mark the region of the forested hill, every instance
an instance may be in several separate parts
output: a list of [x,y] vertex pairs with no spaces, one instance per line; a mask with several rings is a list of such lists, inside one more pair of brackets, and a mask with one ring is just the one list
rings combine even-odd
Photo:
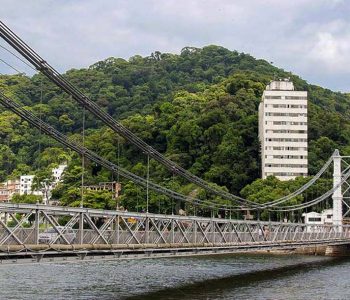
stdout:
[[[335,148],[339,148],[343,154],[350,154],[350,96],[309,84],[297,76],[277,68],[265,61],[256,59],[249,55],[228,50],[218,46],[208,46],[201,49],[189,47],[184,48],[179,55],[156,52],[148,57],[134,56],[129,59],[111,58],[98,62],[86,69],[68,71],[65,76],[81,89],[102,107],[140,137],[186,169],[205,179],[226,187],[232,192],[239,193],[243,187],[260,177],[258,131],[258,105],[265,86],[271,79],[290,77],[298,90],[307,90],[309,94],[309,151],[310,173],[316,173]],[[40,134],[11,113],[1,110],[0,119],[0,179],[15,177],[21,174],[41,171],[56,163],[69,160],[69,169],[66,175],[64,188],[57,192],[57,196],[70,203],[78,198],[80,159],[74,154],[63,149],[52,140]],[[7,94],[32,110],[53,126],[76,139],[81,139],[82,123],[82,109],[65,94],[40,74],[30,78],[23,75],[0,76],[0,88],[5,89]],[[111,132],[92,116],[87,114],[87,144],[92,150],[117,163],[119,143],[120,165],[140,175],[145,175],[146,168],[144,155]],[[152,160],[151,165],[151,179],[186,193],[196,193],[200,196],[202,191],[174,177]],[[86,183],[92,183],[111,180],[111,174],[90,163]],[[130,199],[140,197],[143,191],[124,181],[124,192]]]

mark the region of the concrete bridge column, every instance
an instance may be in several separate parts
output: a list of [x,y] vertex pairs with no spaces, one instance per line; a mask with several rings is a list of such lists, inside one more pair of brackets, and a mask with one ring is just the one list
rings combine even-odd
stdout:
[[[338,232],[342,232],[342,223],[343,219],[342,210],[342,206],[343,198],[341,186],[339,186],[334,192],[332,196],[333,202],[333,225],[337,226]],[[336,149],[333,155],[334,168],[333,177],[333,187],[335,187],[339,184],[340,184],[342,179],[341,164],[341,157],[339,153],[338,149]]]
[[150,223],[149,218],[147,215],[145,222],[146,220],[145,227],[145,242],[146,244],[150,243],[149,238],[149,221]]
[[77,243],[79,244],[83,244],[84,228],[84,216],[82,212],[80,213],[79,214],[79,226],[78,230]]
[[34,244],[39,244],[39,231],[40,219],[39,210],[37,209],[36,208],[35,213],[34,234]]

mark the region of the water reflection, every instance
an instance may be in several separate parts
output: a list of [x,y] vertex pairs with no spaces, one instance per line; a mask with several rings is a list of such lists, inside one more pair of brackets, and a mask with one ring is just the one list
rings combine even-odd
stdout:
[[323,257],[307,256],[236,255],[217,256],[111,261],[104,261],[71,263],[0,266],[0,299],[142,299],[285,299],[339,299],[350,298],[348,272],[350,265],[350,261]]
[[[180,299],[184,300],[189,299],[257,299],[281,299],[283,298],[276,298],[277,295],[284,296],[283,299],[288,299],[304,298],[302,293],[296,294],[291,285],[289,293],[283,295],[278,289],[282,287],[273,283],[276,280],[291,284],[293,279],[288,279],[288,276],[292,278],[302,274],[319,270],[320,268],[335,267],[345,262],[344,259],[323,258],[320,260],[315,260],[268,269],[254,271],[221,278],[210,279],[204,281],[178,287],[169,288],[141,295],[125,298],[129,300],[138,299],[150,300],[153,299],[166,299],[173,300]],[[272,294],[261,294],[261,288],[267,285],[274,286]],[[318,299],[317,294],[312,295]],[[284,289],[288,288],[286,285]]]

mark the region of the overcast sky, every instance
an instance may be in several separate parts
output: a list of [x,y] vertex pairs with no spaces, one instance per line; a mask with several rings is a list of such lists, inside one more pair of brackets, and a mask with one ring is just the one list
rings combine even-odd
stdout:
[[[112,56],[127,58],[136,54],[147,55],[155,51],[178,53],[185,46],[200,47],[211,44],[221,45],[229,49],[248,53],[258,58],[263,58],[277,66],[297,74],[309,82],[338,91],[350,92],[350,0],[344,0],[133,0],[5,0],[1,0],[0,19],[4,22],[52,65],[62,72],[72,68],[86,67],[98,61]],[[9,60],[8,55],[0,48],[0,58]],[[0,73],[8,72],[4,64],[0,62]],[[10,61],[19,68],[24,68],[19,63]],[[1,40],[0,45],[6,45]]]

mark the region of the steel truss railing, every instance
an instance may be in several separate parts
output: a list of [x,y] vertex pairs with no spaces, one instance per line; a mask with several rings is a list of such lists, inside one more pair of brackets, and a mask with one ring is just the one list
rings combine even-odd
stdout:
[[350,156],[340,156],[339,151],[336,157],[341,158],[341,182],[343,183],[341,188],[342,202],[343,208],[346,211],[342,213],[342,217],[344,218],[348,218],[350,214],[350,205],[349,201],[350,197],[350,184],[348,176],[345,175],[349,172],[350,172],[350,162],[349,160]]
[[[53,206],[24,204],[8,204],[0,204],[0,253],[13,253],[27,251],[39,253],[51,250],[62,252],[69,250],[124,249],[150,248],[155,249],[197,247],[212,247],[257,244],[263,246],[269,243],[286,244],[296,242],[306,245],[316,242],[323,243],[335,242],[341,240],[350,240],[350,226],[309,225],[294,223],[262,222],[188,216],[167,215],[138,213]],[[48,227],[55,231],[54,237],[48,241],[41,242],[42,234]]]

